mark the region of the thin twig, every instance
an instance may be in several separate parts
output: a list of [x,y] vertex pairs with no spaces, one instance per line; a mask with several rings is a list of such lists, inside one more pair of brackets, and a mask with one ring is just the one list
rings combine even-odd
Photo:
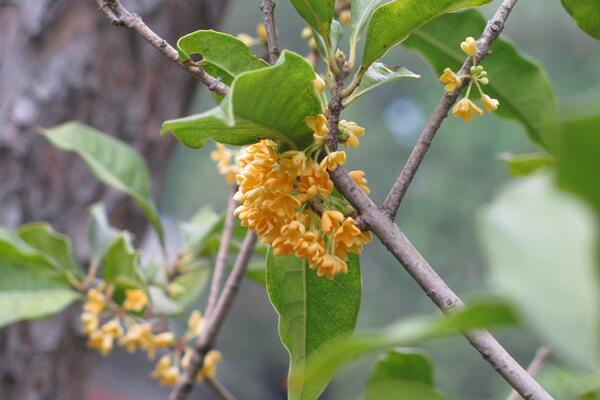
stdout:
[[215,378],[207,377],[205,380],[206,384],[220,399],[225,400],[236,400],[235,396],[227,390],[227,388],[223,385]]
[[232,193],[229,199],[225,215],[224,225],[221,237],[210,287],[209,295],[205,312],[206,317],[209,317],[217,303],[222,283],[224,279],[228,255],[232,239],[233,233],[236,202],[233,197],[237,191],[237,185],[234,185],[232,189]]
[[254,250],[257,238],[255,234],[248,230],[232,271],[227,281],[213,313],[209,316],[204,329],[199,339],[195,344],[194,351],[189,367],[185,372],[183,377],[171,393],[169,400],[185,400],[192,391],[196,375],[202,368],[206,354],[213,348],[218,335],[227,316],[230,310]]
[[[389,217],[394,219],[404,196],[442,123],[448,115],[450,108],[456,103],[462,88],[458,88],[451,93],[445,94],[430,117],[418,141],[386,198],[383,203],[382,208]],[[488,53],[490,45],[501,34],[508,16],[518,0],[505,0],[501,5],[493,17],[487,24],[481,36],[477,41],[478,47],[476,58],[479,63]],[[472,57],[468,57],[457,75],[464,75],[468,73],[473,63]]]
[[177,50],[167,43],[168,42],[157,34],[145,24],[139,15],[128,11],[119,0],[95,0],[99,9],[111,22],[114,26],[123,26],[132,30],[149,43],[169,59],[177,63],[180,67],[193,75],[211,90],[221,95],[226,95],[229,89],[223,82],[211,76],[202,69],[195,65],[192,60],[186,61],[182,61],[179,57]]
[[267,36],[267,46],[269,57],[269,61],[272,65],[276,62],[279,57],[279,52],[276,28],[275,25],[274,13],[275,5],[272,0],[261,0],[260,6],[263,16],[264,24]]
[[[527,371],[533,378],[537,375],[541,369],[544,363],[550,354],[550,350],[547,346],[543,346],[538,348],[532,360],[527,369]],[[513,389],[507,399],[508,400],[519,400],[519,394]]]

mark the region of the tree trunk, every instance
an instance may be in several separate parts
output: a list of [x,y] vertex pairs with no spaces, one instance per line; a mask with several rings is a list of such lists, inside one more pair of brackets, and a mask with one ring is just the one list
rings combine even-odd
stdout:
[[[85,234],[86,207],[102,199],[111,211],[112,223],[140,236],[147,225],[139,210],[120,195],[103,187],[93,178],[79,159],[55,149],[35,132],[36,127],[51,127],[66,120],[78,120],[115,136],[135,146],[148,161],[157,193],[172,147],[172,140],[159,137],[158,133],[162,120],[182,115],[187,109],[195,87],[194,80],[129,30],[113,27],[100,13],[92,0],[0,0],[0,209],[0,225],[13,228],[25,222],[44,220],[72,238],[78,256],[86,258]],[[80,400],[84,398],[84,382],[89,366],[89,355],[73,321],[77,310],[72,309],[48,321],[18,323],[0,332],[0,399],[5,400]],[[154,30],[171,42],[186,32],[213,26],[220,21],[228,0],[125,0],[123,5],[141,15]]]

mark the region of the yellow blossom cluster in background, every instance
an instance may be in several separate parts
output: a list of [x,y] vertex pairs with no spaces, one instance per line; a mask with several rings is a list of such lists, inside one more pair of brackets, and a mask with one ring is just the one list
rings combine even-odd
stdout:
[[[139,289],[129,289],[125,291],[125,299],[120,307],[112,298],[114,291],[112,287],[103,283],[87,291],[81,318],[84,333],[88,336],[88,347],[98,350],[102,355],[107,355],[113,350],[115,343],[124,348],[131,353],[135,352],[138,348],[147,353],[149,359],[154,359],[159,348],[168,351],[160,359],[150,375],[158,379],[161,385],[175,385],[181,377],[182,371],[186,369],[193,352],[192,348],[186,344],[200,335],[202,317],[199,311],[192,312],[188,321],[188,328],[184,336],[178,341],[174,333],[170,331],[155,332],[151,323],[135,314],[144,310],[149,303],[146,293]],[[221,357],[219,352],[213,351],[206,356],[203,368],[197,375],[197,381],[214,376],[217,364]]]
[[[485,94],[481,86],[489,84],[489,79],[485,70],[482,65],[477,65],[477,57],[478,48],[476,40],[472,37],[468,37],[459,45],[462,51],[473,60],[473,65],[470,69],[468,75],[462,76],[458,76],[449,68],[445,68],[439,79],[439,81],[445,85],[444,89],[446,93],[451,93],[462,86],[464,77],[469,79],[469,85],[465,97],[458,101],[452,109],[452,114],[462,118],[467,121],[471,121],[474,115],[480,116],[487,112],[495,111],[499,105],[499,101]],[[474,84],[479,91],[483,109],[476,105],[469,97]]]

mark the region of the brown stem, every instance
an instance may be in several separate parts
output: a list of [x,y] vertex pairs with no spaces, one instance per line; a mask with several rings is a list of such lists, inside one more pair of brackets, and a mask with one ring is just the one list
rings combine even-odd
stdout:
[[235,396],[228,391],[226,387],[222,384],[215,378],[207,377],[205,380],[206,384],[220,399],[225,400],[235,400]]
[[[438,130],[448,114],[450,109],[456,103],[462,88],[458,88],[451,93],[447,93],[443,96],[428,121],[409,157],[382,205],[384,211],[391,219],[395,219],[396,214],[404,196],[428,150]],[[491,44],[503,30],[506,21],[517,1],[518,0],[504,0],[493,17],[488,22],[481,36],[477,41],[478,47],[476,58],[479,63],[488,53]],[[457,75],[464,75],[468,73],[473,63],[472,57],[468,57]],[[468,81],[464,79],[463,86]]]
[[269,61],[272,65],[278,60],[279,54],[277,35],[275,24],[274,13],[275,5],[272,0],[261,0],[260,7],[263,14],[264,24],[267,36],[267,46],[269,57]]
[[[541,369],[548,356],[550,355],[550,349],[544,345],[543,347],[538,348],[532,360],[527,369],[527,372],[533,377],[535,377]],[[506,400],[518,400],[519,394],[513,389],[511,393]]]

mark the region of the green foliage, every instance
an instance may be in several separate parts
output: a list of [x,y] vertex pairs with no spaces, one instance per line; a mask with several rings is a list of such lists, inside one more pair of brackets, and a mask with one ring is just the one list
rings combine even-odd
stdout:
[[103,261],[103,274],[106,282],[113,284],[118,288],[130,289],[129,288],[145,289],[146,285],[145,281],[139,269],[139,253],[132,248],[129,237],[126,233],[122,233],[118,237],[110,246],[105,253]]
[[98,264],[102,258],[109,245],[117,238],[119,231],[110,226],[104,204],[100,203],[96,203],[89,208],[90,216],[88,222],[87,234],[90,256],[92,263]]
[[600,0],[562,0],[562,4],[567,11],[573,18],[581,29],[597,39],[600,39]]
[[312,132],[306,125],[304,120],[306,116],[320,114],[321,105],[312,85],[316,73],[304,58],[290,51],[284,51],[278,61],[274,66],[244,73],[238,76],[233,82],[230,92],[219,106],[204,113],[164,122],[161,133],[171,132],[185,145],[194,148],[201,147],[207,138],[224,144],[243,145],[254,143],[262,139],[269,138],[290,148],[303,148],[312,142]]
[[352,337],[345,341],[336,343],[324,348],[310,358],[306,369],[291,377],[293,382],[311,381],[322,376],[330,376],[342,366],[369,353],[386,349],[391,347],[408,345],[417,342],[436,338],[461,332],[497,326],[516,324],[516,318],[511,308],[504,303],[496,300],[492,301],[488,300],[473,304],[467,308],[455,312],[443,318],[435,317],[424,317],[401,321],[381,330],[366,332]]
[[596,232],[593,215],[576,199],[555,189],[548,175],[536,175],[509,186],[482,214],[479,223],[483,246],[490,264],[492,277],[500,292],[512,300],[524,317],[542,339],[557,353],[580,366],[591,368],[600,366],[600,290],[596,266]]
[[345,104],[382,85],[402,79],[415,78],[420,78],[420,75],[414,73],[404,67],[393,67],[389,68],[382,63],[375,63],[370,66],[362,78],[361,82],[350,97],[346,100]]
[[[555,152],[558,144],[557,119],[557,107],[554,94],[542,67],[519,54],[515,48],[505,40],[496,39],[490,49],[492,55],[484,60],[483,64],[490,77],[490,84],[484,87],[486,93],[500,101],[500,106],[495,113],[499,116],[519,122],[525,127],[531,140],[551,152]],[[476,37],[484,30],[486,22],[479,12],[473,10],[443,16],[417,31],[404,42],[404,46],[418,51],[431,63],[437,73],[441,74],[445,67],[449,67],[456,71],[462,66],[465,56],[460,49],[459,45],[466,35]]]
[[170,294],[173,300],[183,309],[190,307],[195,302],[206,287],[210,276],[211,270],[207,264],[195,263],[185,267],[185,272],[177,277],[170,285]]
[[396,349],[389,352],[377,360],[369,377],[365,400],[372,400],[443,400],[444,396],[433,387],[433,367],[431,358],[422,351],[414,349]]
[[63,150],[75,152],[84,160],[94,175],[105,184],[132,197],[144,212],[156,231],[162,244],[164,244],[164,232],[151,193],[149,173],[145,162],[136,151],[126,144],[111,137],[106,134],[78,122],[69,122],[44,131],[44,136],[55,146]]
[[[51,316],[61,311],[79,298],[79,294],[71,289],[68,283],[50,278],[42,273],[39,269],[24,265],[18,265],[0,260],[0,307],[0,328],[16,321],[28,319],[38,319]],[[4,255],[4,251],[0,250],[0,254]]]
[[334,16],[335,6],[335,0],[290,0],[293,5],[306,22],[310,26],[324,38],[328,44],[330,40],[331,23]]
[[27,243],[16,234],[0,227],[0,260],[4,262],[19,265],[36,268],[46,274],[56,277],[64,276],[65,269],[61,266],[57,265],[55,261]]
[[224,217],[220,216],[209,207],[203,207],[187,222],[180,224],[180,229],[182,234],[183,242],[182,251],[187,254],[194,255],[200,255],[205,248],[209,240],[215,236],[219,235],[223,228],[224,222]]
[[[293,256],[279,257],[269,254],[267,258],[267,289],[269,297],[279,315],[279,333],[282,342],[290,354],[290,376],[302,370],[308,357],[315,354],[324,345],[331,342],[343,343],[345,337],[351,334],[355,326],[361,298],[361,276],[358,256],[352,254],[348,260],[349,272],[337,276],[334,281],[318,276],[315,271],[309,269],[306,262]],[[324,390],[334,371],[328,371],[325,373],[308,379],[298,384],[289,385],[288,399],[314,399]]]
[[553,164],[553,160],[548,155],[541,153],[530,153],[532,154],[512,155],[505,156],[509,173],[514,177],[524,177],[549,166]]
[[351,6],[352,20],[352,32],[350,38],[350,43],[351,47],[355,47],[367,26],[374,9],[390,0],[352,0]]
[[[451,11],[455,11],[462,8],[475,6],[487,3],[492,0],[472,0],[468,1],[462,0],[393,0],[374,9],[368,24],[366,41],[362,63],[362,68],[365,69],[382,56],[391,48],[405,39],[415,30],[437,17]],[[462,34],[464,40],[464,30],[461,26],[461,30],[453,29],[448,30]],[[480,29],[477,34],[482,33]],[[455,27],[460,25],[452,25]]]

